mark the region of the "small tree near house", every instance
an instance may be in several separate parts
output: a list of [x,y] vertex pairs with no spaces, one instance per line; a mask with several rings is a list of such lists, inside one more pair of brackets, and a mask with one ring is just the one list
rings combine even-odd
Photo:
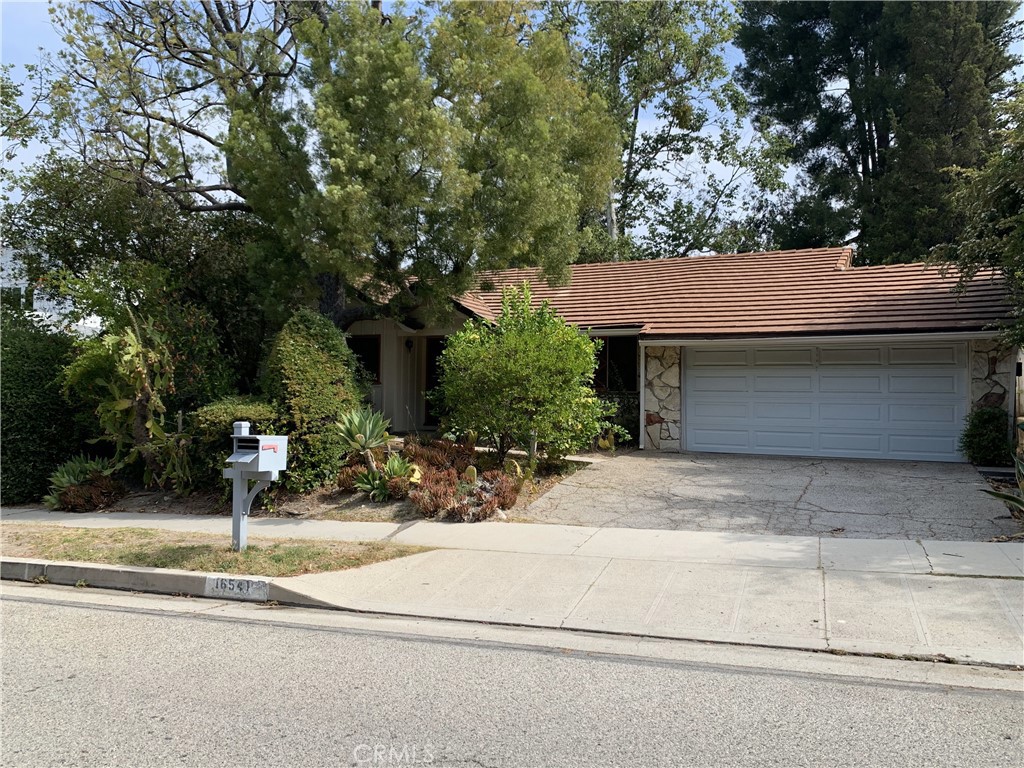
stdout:
[[449,425],[457,432],[475,432],[493,445],[501,462],[511,448],[521,448],[529,452],[531,466],[535,465],[538,449],[553,459],[588,446],[605,426],[610,407],[598,399],[592,387],[599,341],[584,336],[577,327],[567,324],[546,302],[533,308],[528,285],[519,290],[505,289],[501,314],[495,322],[471,321],[449,339],[440,360],[440,383],[436,395],[446,408]]

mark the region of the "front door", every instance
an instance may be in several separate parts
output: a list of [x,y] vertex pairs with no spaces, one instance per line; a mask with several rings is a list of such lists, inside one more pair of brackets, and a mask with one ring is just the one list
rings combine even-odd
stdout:
[[436,404],[426,395],[439,384],[440,370],[438,358],[444,349],[445,337],[427,337],[426,342],[426,357],[424,395],[424,427],[438,427],[441,412],[440,406]]

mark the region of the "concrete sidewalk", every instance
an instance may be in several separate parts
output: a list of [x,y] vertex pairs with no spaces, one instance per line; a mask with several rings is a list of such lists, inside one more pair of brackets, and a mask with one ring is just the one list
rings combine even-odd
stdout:
[[279,586],[327,604],[360,611],[741,644],[901,656],[947,657],[966,663],[1024,665],[1024,584],[1021,580],[974,578],[732,564],[709,564],[572,555],[546,555],[458,550],[438,550],[351,571],[275,579]]
[[[532,554],[590,556],[610,558],[852,571],[1024,578],[1024,542],[1000,543],[861,539],[657,530],[600,528],[565,525],[489,522],[470,524],[417,521],[410,523],[350,522],[277,518],[250,518],[249,536],[356,541],[390,540],[398,543],[443,548]],[[230,534],[231,517],[145,513],[65,513],[36,508],[5,508],[0,516],[3,521],[89,528],[129,527]]]
[[[392,541],[446,548],[350,571],[274,579],[273,584],[311,601],[350,610],[647,636],[896,656],[948,657],[964,662],[1024,665],[1024,544],[841,539],[498,523],[450,524],[423,521],[405,525],[257,518],[250,521],[250,536]],[[228,534],[230,518],[145,514],[80,514],[4,510],[4,521],[88,527],[144,527]]]

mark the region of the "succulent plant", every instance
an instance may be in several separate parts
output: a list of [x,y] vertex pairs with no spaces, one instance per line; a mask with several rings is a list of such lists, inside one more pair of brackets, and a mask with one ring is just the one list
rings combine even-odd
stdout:
[[344,445],[349,453],[361,453],[368,467],[373,471],[377,470],[376,462],[372,454],[372,450],[386,446],[391,437],[386,430],[390,425],[390,421],[386,419],[380,414],[367,407],[350,411],[344,414],[337,425],[341,432]]
[[464,477],[467,482],[471,484],[476,484],[478,474],[476,466],[471,465],[466,468],[464,473]]

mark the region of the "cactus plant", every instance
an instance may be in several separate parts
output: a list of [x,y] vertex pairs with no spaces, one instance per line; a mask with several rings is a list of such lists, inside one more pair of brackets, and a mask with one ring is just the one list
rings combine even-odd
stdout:
[[471,465],[466,468],[464,473],[464,477],[467,482],[471,484],[476,484],[478,474],[476,466]]

